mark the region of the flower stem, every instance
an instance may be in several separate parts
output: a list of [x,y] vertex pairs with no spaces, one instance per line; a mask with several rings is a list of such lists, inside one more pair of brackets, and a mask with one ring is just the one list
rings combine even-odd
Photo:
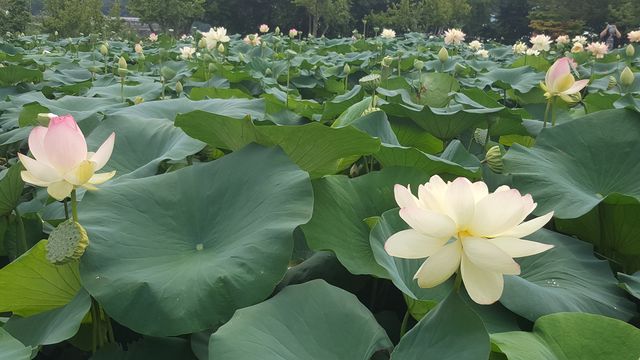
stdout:
[[96,302],[92,297],[91,299],[92,303],[91,304],[90,313],[91,311],[92,327],[92,352],[94,355],[96,351],[98,346],[97,344],[98,342],[98,335],[99,337],[98,330],[99,332],[98,325],[98,320],[97,311],[94,305]]
[[15,208],[14,211],[16,215],[17,228],[16,233],[18,242],[16,258],[17,257],[24,253],[28,250],[28,246],[26,240],[25,230],[24,225],[21,214],[17,208]]
[[549,113],[552,106],[552,101],[550,98],[547,102],[547,105],[545,111],[543,124],[543,128],[546,128],[546,126],[548,118]]
[[75,188],[71,193],[71,198],[72,214],[73,220],[78,223],[77,201],[76,192]]
[[555,102],[555,98],[552,98],[551,103],[551,125],[553,128],[556,124],[556,111]]
[[401,324],[400,333],[400,338],[401,338],[406,334],[408,325],[408,322],[410,315],[409,309],[406,310],[408,311],[406,311]]

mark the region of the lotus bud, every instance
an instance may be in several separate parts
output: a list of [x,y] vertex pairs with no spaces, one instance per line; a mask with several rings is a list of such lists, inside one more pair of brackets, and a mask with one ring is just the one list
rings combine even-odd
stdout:
[[212,73],[216,71],[216,67],[214,63],[209,63],[208,66],[208,70],[211,74]]
[[438,59],[442,62],[444,62],[448,60],[449,56],[449,54],[446,48],[444,47],[442,47],[438,53]]
[[78,260],[84,253],[86,248],[89,244],[89,240],[86,230],[78,223],[71,218],[59,224],[50,234],[46,246],[46,257],[51,263],[59,265],[67,263],[74,260]]
[[121,69],[127,69],[127,62],[125,58],[121,56],[118,61],[118,67]]
[[351,69],[348,63],[346,63],[343,68],[343,72],[346,74],[350,74],[351,70]]
[[176,92],[179,96],[183,91],[183,86],[181,82],[179,80],[176,84],[175,89]]
[[241,53],[239,53],[238,56],[239,61],[242,62],[246,62],[244,55]]
[[503,169],[502,153],[500,147],[496,145],[490,148],[487,152],[485,158],[486,162],[490,169],[496,173],[502,173]]
[[378,33],[380,29],[378,26],[376,26],[373,28],[375,33]]
[[274,29],[274,33],[275,35],[279,35],[281,34],[281,30],[278,25],[277,27],[276,25],[275,31]]
[[621,73],[620,78],[620,82],[623,86],[627,86],[627,87],[632,85],[635,79],[634,73],[631,70],[628,66],[626,67],[625,67]]
[[609,76],[608,81],[607,90],[610,90],[619,84],[614,76]]
[[416,70],[421,71],[424,67],[424,62],[422,60],[416,59],[415,58],[413,65]]
[[265,75],[267,76],[271,76],[272,74],[272,70],[269,68],[268,67],[265,71]]
[[108,53],[108,47],[104,44],[102,44],[99,49],[99,50],[101,54],[101,55],[106,56]]
[[176,76],[176,71],[169,67],[165,66],[161,68],[161,74],[166,81],[168,81],[172,79]]
[[225,52],[225,48],[223,44],[221,43],[220,43],[217,48],[217,51],[222,54]]
[[382,61],[382,66],[386,67],[390,67],[393,61],[393,58],[390,56],[385,56]]
[[380,84],[381,82],[381,76],[378,74],[370,74],[366,76],[359,79],[359,82],[362,87],[366,90],[370,92],[371,92],[375,91]]
[[205,38],[203,36],[198,42],[198,47],[202,49],[207,47],[207,43]]
[[627,57],[633,57],[635,54],[635,49],[633,45],[631,44],[630,44],[626,47],[625,52]]
[[143,98],[140,96],[136,96],[133,101],[134,101],[135,106],[136,105],[140,104],[144,102],[144,98]]

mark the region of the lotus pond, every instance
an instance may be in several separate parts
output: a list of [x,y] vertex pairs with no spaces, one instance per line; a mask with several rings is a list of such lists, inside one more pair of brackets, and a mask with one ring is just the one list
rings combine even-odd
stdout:
[[539,360],[561,359],[638,360],[640,353],[640,47],[615,49],[601,58],[557,44],[537,55],[515,54],[513,47],[486,42],[482,53],[464,43],[450,44],[415,33],[392,39],[308,39],[270,34],[243,39],[213,32],[203,40],[188,37],[178,40],[163,35],[137,43],[91,36],[69,39],[42,36],[10,38],[0,42],[0,359],[283,360],[480,359]]

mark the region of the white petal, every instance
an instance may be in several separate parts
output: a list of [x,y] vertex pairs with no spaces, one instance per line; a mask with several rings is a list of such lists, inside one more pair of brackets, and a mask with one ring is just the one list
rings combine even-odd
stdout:
[[473,218],[475,207],[475,198],[472,184],[467,178],[459,177],[452,182],[448,187],[445,195],[446,197],[447,213],[456,223],[458,228],[462,229],[466,228]]
[[478,267],[483,269],[510,275],[516,275],[520,274],[520,266],[505,252],[495,245],[491,243],[486,239],[470,237],[464,237],[462,241],[463,250],[468,259]]
[[94,170],[97,171],[101,169],[108,161],[111,156],[114,147],[115,137],[115,133],[112,133],[104,142],[95,153],[87,159],[95,163],[95,167]]
[[73,185],[63,180],[63,181],[56,182],[49,185],[47,189],[48,193],[54,198],[60,201],[64,200],[64,199],[70,195],[73,189]]
[[41,161],[47,163],[47,157],[46,152],[44,146],[44,138],[47,133],[48,129],[42,126],[35,126],[31,131],[28,140],[29,145],[29,149],[34,157],[37,161]]
[[35,177],[28,171],[21,171],[21,177],[24,182],[37,186],[46,187],[50,184],[50,182],[44,181]]
[[89,184],[98,185],[103,183],[109,180],[115,176],[116,172],[115,170],[107,173],[94,174],[90,179],[88,182]]
[[399,207],[403,208],[406,207],[414,207],[418,206],[418,199],[411,193],[410,186],[405,187],[397,183],[394,187],[394,193],[395,199]]
[[466,290],[473,301],[479,304],[486,305],[493,304],[499,299],[502,294],[504,284],[503,275],[499,273],[479,268],[472,263],[463,254],[461,264],[461,271],[462,277]]
[[503,191],[495,192],[487,196],[476,204],[474,217],[468,229],[471,234],[480,237],[492,237],[498,234],[504,233],[510,230],[519,224],[523,219],[522,215],[525,207],[528,203],[523,198],[518,191],[514,189]]
[[20,153],[17,153],[20,161],[27,171],[34,177],[41,181],[48,182],[55,182],[61,180],[62,176],[53,168],[47,164],[43,162],[37,161],[31,158]]
[[414,259],[425,258],[432,255],[441,248],[443,247],[447,240],[436,239],[428,237],[412,229],[408,229],[399,232],[389,237],[384,246],[386,252],[391,256],[408,259]]
[[483,182],[479,181],[472,184],[475,202],[477,202],[488,195],[489,194],[487,185]]
[[456,226],[455,222],[445,215],[432,211],[415,207],[411,208],[402,208],[399,213],[401,218],[411,227],[421,233],[430,237],[447,240],[456,233]]
[[499,237],[508,237],[521,238],[529,235],[537,231],[543,227],[553,216],[554,212],[551,212],[544,215],[522,223],[504,233],[497,235]]
[[457,240],[446,245],[427,259],[415,274],[414,279],[418,279],[418,285],[423,288],[429,288],[434,287],[444,282],[456,272],[460,266],[461,250],[460,241]]
[[513,258],[529,256],[541,253],[554,247],[552,245],[546,244],[522,239],[511,237],[497,237],[499,238],[489,239],[488,241],[499,248]]

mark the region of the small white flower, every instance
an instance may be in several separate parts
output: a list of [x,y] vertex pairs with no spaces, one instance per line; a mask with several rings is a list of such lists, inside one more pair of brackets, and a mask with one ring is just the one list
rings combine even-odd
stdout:
[[466,34],[462,32],[462,31],[458,29],[453,28],[446,31],[445,32],[444,41],[446,45],[452,45],[450,44],[458,45],[460,44],[464,41]]
[[512,47],[514,54],[525,54],[528,49],[528,47],[525,43],[521,42],[516,42]]
[[585,45],[587,42],[587,38],[584,36],[577,35],[579,36],[575,36],[572,41],[575,43],[582,43],[580,44]]
[[382,38],[391,39],[396,37],[396,32],[393,30],[384,28],[381,33],[380,35]]
[[263,24],[259,26],[259,29],[260,33],[265,33],[269,32],[269,26],[267,24]]
[[536,35],[530,39],[530,41],[532,45],[532,49],[539,51],[549,51],[550,49],[551,40],[549,36],[545,35]]
[[191,47],[186,46],[181,48],[180,49],[181,54],[180,56],[183,60],[187,60],[192,58],[194,53],[196,52],[196,49]]
[[602,42],[593,42],[588,45],[586,49],[590,52],[598,59],[603,58],[605,54],[609,53],[608,52],[608,48],[606,44]]
[[488,51],[484,49],[479,49],[475,54],[480,57],[485,59],[489,57],[489,53]]
[[529,56],[538,56],[540,53],[540,51],[532,48],[528,49],[527,49],[525,53]]
[[482,49],[483,45],[480,41],[476,40],[474,40],[469,43],[469,48],[470,48],[475,51]]
[[568,35],[560,35],[562,36],[558,36],[555,41],[556,41],[557,44],[562,45],[568,44],[570,40]]

